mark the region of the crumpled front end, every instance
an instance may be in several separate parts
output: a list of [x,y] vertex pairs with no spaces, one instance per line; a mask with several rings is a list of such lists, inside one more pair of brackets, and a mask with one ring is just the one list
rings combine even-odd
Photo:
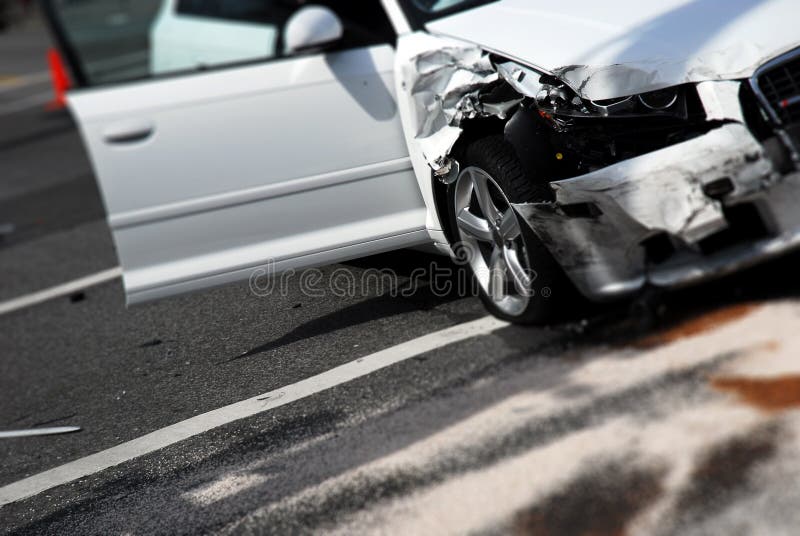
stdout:
[[779,175],[762,147],[743,124],[732,123],[720,127],[700,137],[581,176],[552,183],[556,196],[555,202],[519,204],[514,207],[547,246],[573,281],[586,296],[599,300],[616,297],[640,289],[647,283],[658,286],[675,286],[726,273],[796,246],[800,241],[800,174]]
[[[728,273],[800,246],[800,150],[800,96],[780,92],[800,84],[800,56],[793,53],[766,66],[751,80],[707,81],[598,101],[584,99],[557,77],[485,52],[471,45],[450,43],[447,48],[420,53],[405,73],[404,82],[415,104],[415,141],[435,177],[447,184],[457,179],[459,163],[453,149],[477,121],[481,135],[500,125],[507,142],[513,146],[530,180],[547,181],[553,197],[512,206],[543,242],[581,292],[593,300],[607,300],[635,292],[647,285],[675,287]],[[780,82],[767,67],[798,73],[794,85]],[[779,89],[766,96],[758,83],[763,73],[764,83]]]
[[800,245],[800,193],[798,109],[800,96],[795,95],[793,81],[800,68],[797,52],[769,63],[751,80],[701,83],[696,87],[708,121],[718,121],[713,129],[698,137],[588,173],[550,184],[555,192],[554,202],[519,204],[514,207],[545,243],[583,294],[600,301],[633,292],[648,284],[661,287],[675,287],[722,275],[792,250]]

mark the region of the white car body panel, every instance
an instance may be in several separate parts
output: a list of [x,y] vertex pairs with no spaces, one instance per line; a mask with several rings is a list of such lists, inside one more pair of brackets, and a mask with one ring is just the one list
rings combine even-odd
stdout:
[[607,99],[654,90],[683,83],[746,78],[769,59],[800,45],[800,33],[797,26],[798,4],[796,0],[721,0],[717,1],[675,0],[646,1],[638,0],[615,0],[612,4],[590,0],[578,0],[562,3],[545,0],[501,0],[427,24],[428,31],[471,42],[560,77],[582,96],[591,100]]
[[155,75],[193,69],[203,66],[209,66],[242,61],[246,59],[271,58],[277,54],[279,28],[269,25],[217,19],[177,14],[176,9],[177,0],[165,0],[156,21],[151,30],[151,73]]
[[[475,107],[470,66],[461,61],[458,50],[477,52],[476,74],[490,63],[487,50],[563,79],[584,98],[595,100],[614,98],[694,82],[709,119],[742,122],[738,79],[747,78],[769,60],[800,45],[794,25],[795,6],[788,0],[666,0],[657,4],[620,0],[613,7],[584,0],[562,5],[536,0],[500,0],[441,18],[414,32],[397,0],[381,0],[398,36],[396,50],[386,45],[265,62],[275,50],[259,48],[276,40],[261,29],[224,36],[242,24],[223,21],[219,38],[231,52],[205,46],[206,56],[191,53],[191,36],[167,31],[173,12],[164,11],[153,33],[153,72],[181,70],[232,59],[264,58],[264,63],[74,92],[69,97],[99,179],[122,266],[129,304],[249,278],[262,266],[270,273],[327,264],[394,249],[434,244],[442,252],[451,252],[443,219],[450,216],[438,212],[432,169],[446,181],[458,166],[446,167],[448,155],[424,150],[420,143],[437,135],[430,125],[459,129],[457,113],[488,113],[505,120],[503,102],[493,102],[483,110]],[[517,211],[558,237],[570,228],[579,239],[599,230],[597,222],[564,220],[549,203],[515,204]],[[581,291],[599,300],[644,281],[637,272],[628,278],[606,269],[615,263],[595,263],[602,277]],[[748,160],[731,173],[742,192],[771,172],[762,149],[736,158]],[[615,170],[657,169],[679,149],[672,148],[633,158]],[[586,175],[551,185],[564,200],[570,191],[589,192],[595,175]],[[733,162],[712,134],[705,134],[684,147],[721,149],[716,157]],[[721,227],[722,210],[708,210],[701,234]],[[741,125],[725,128],[756,147],[756,141]],[[701,275],[728,268],[723,257],[712,259]],[[784,207],[777,214],[791,231],[798,227]],[[757,247],[784,251],[791,241],[773,241]],[[685,278],[683,271],[662,272],[660,281]],[[568,247],[558,260],[569,272],[572,251]],[[686,178],[680,172],[671,179],[680,191]],[[641,235],[630,239],[643,259]],[[436,120],[437,108],[456,112]],[[434,77],[440,67],[455,80]],[[485,75],[486,84],[501,74],[493,72]],[[164,10],[174,9],[174,0],[165,0]],[[735,264],[751,261],[743,255]],[[680,230],[694,230],[678,222]]]
[[431,169],[423,153],[421,146],[416,138],[421,122],[415,113],[413,99],[410,92],[413,82],[412,58],[431,50],[436,50],[454,43],[451,39],[436,37],[424,32],[416,32],[399,36],[397,45],[396,58],[396,90],[399,96],[398,107],[404,130],[412,164],[417,175],[424,200],[429,209],[426,224],[436,242],[449,249],[443,230],[443,223],[440,219],[448,215],[438,213],[435,203]]
[[[315,55],[207,73],[76,92],[69,95],[69,103],[78,120],[100,184],[123,269],[129,304],[249,277],[254,268],[269,263],[275,271],[330,263],[388,250],[431,242],[426,227],[426,208],[410,163],[394,94],[394,50],[384,45],[323,55]],[[109,136],[123,142],[109,143]]]

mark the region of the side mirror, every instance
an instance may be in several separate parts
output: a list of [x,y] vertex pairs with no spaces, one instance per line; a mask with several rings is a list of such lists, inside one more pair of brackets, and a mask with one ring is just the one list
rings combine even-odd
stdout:
[[342,39],[344,32],[342,23],[338,16],[329,8],[315,5],[309,5],[299,10],[291,16],[287,23],[285,33],[285,54],[292,54],[326,46],[334,43]]

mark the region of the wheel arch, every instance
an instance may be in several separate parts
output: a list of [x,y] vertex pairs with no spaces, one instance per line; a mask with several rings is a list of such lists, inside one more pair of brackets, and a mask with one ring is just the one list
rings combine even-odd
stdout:
[[[472,143],[482,138],[502,134],[517,155],[528,180],[533,176],[537,159],[539,142],[538,119],[530,109],[520,106],[510,117],[504,120],[495,117],[470,120],[462,124],[463,132],[449,153],[450,157],[462,164],[466,148]],[[436,178],[431,171],[435,206],[445,237],[451,245],[458,241],[458,234],[453,224],[450,212],[450,198],[454,184],[446,184]]]

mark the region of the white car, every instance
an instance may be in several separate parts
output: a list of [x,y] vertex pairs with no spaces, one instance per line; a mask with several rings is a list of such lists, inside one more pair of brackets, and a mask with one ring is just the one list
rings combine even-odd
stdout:
[[[169,39],[156,38],[152,75],[143,79],[93,80],[89,63],[73,45],[85,28],[65,23],[72,2],[47,1],[52,24],[80,86],[68,99],[92,158],[119,253],[129,304],[249,278],[261,266],[276,272],[334,263],[393,249],[433,244],[442,252],[466,256],[490,312],[515,323],[547,322],[575,306],[579,297],[599,302],[631,295],[646,286],[675,287],[717,276],[785,252],[800,245],[800,41],[795,0],[637,0],[552,2],[543,0],[409,0],[301,2],[256,1],[262,17],[274,12],[278,36],[264,34],[263,55],[229,37],[196,35],[194,59],[169,61]],[[204,0],[206,7],[237,4],[236,0]],[[156,36],[169,16],[162,13],[154,21]],[[184,0],[166,2],[163,9],[181,9]]]

